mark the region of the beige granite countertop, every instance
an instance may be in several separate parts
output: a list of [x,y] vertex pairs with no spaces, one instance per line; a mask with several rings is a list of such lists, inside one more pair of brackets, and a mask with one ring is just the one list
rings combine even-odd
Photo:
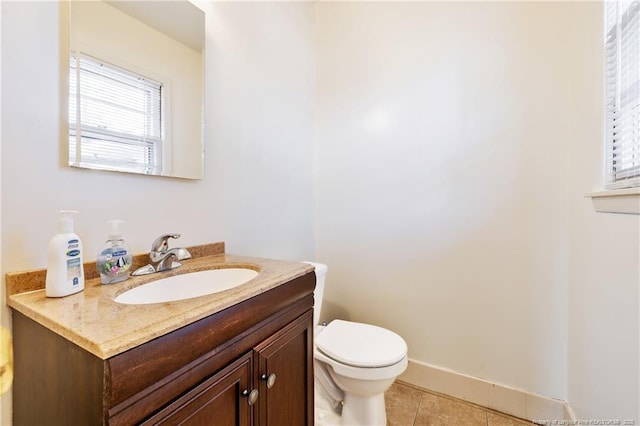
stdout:
[[[106,359],[229,307],[312,271],[314,267],[308,264],[226,254],[223,243],[217,243],[222,250],[221,254],[210,254],[221,250],[199,250],[203,247],[210,248],[214,245],[191,247],[193,258],[183,261],[183,266],[172,271],[131,278],[121,283],[102,285],[99,278],[90,273],[90,264],[85,264],[85,291],[61,298],[49,298],[44,295],[44,270],[39,270],[7,274],[7,305],[97,356]],[[238,287],[218,293],[180,301],[145,305],[127,305],[114,302],[114,298],[132,288],[167,276],[226,267],[245,267],[259,271],[257,277]]]

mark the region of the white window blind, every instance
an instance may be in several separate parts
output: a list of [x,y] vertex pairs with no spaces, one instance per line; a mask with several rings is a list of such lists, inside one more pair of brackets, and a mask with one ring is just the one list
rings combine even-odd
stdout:
[[72,54],[70,60],[69,131],[70,137],[69,164],[87,167],[152,174],[161,173],[163,131],[162,116],[162,84],[158,82],[83,54]]
[[606,188],[613,189],[640,186],[640,0],[626,1],[610,1],[605,3],[605,34],[606,122]]

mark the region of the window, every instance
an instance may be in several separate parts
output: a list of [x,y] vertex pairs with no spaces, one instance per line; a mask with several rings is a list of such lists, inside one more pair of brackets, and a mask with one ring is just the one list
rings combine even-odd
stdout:
[[162,116],[162,84],[158,82],[83,54],[72,54],[70,60],[69,121],[69,164],[86,167],[99,166],[103,169],[153,174],[161,173],[162,165],[163,121]]
[[605,68],[606,90],[605,96],[606,104],[606,188],[614,189],[640,186],[640,0],[622,0],[605,2]]

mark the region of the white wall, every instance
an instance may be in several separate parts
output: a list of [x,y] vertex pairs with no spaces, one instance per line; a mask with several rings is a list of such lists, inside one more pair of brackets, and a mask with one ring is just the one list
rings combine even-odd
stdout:
[[375,323],[399,332],[408,342],[410,358],[514,387],[561,399],[566,394],[567,214],[566,161],[563,147],[569,134],[566,124],[568,63],[563,46],[566,18],[558,5],[529,3],[388,2],[384,3],[321,3],[319,7],[318,88],[318,259],[329,266],[325,306],[327,315]]
[[444,369],[569,402],[579,419],[638,419],[638,339],[639,229],[637,216],[597,215],[585,193],[602,188],[602,102],[601,3],[592,2],[553,3],[535,2],[441,2],[319,3],[317,151],[318,165],[318,260],[329,265],[323,318],[339,317],[378,324],[395,330],[407,339],[410,358]]
[[[203,4],[208,9],[207,58],[207,118],[205,179],[201,182],[73,169],[66,167],[59,141],[60,117],[58,4],[54,2],[2,2],[2,177],[2,253],[1,272],[46,267],[46,246],[56,230],[57,210],[74,207],[80,211],[75,228],[83,240],[87,261],[95,256],[107,232],[106,220],[117,217],[125,220],[123,231],[135,252],[146,252],[157,235],[166,231],[183,233],[177,244],[188,245],[225,240],[230,253],[288,259],[312,258],[314,253],[313,122],[315,81],[313,5],[298,3],[272,3],[253,6],[238,4]],[[3,397],[2,424],[9,424],[10,397]],[[9,324],[9,310],[2,307],[2,324]]]
[[235,252],[291,259],[309,258],[315,254],[315,211],[314,162],[315,62],[314,44],[315,40],[314,7],[311,3],[265,2],[248,2],[234,3],[218,2],[209,4],[207,28],[210,32],[207,47],[209,62],[207,93],[215,101],[207,105],[207,126],[211,135],[208,147],[217,163],[206,171],[206,179],[221,185],[218,197],[219,223],[224,229],[229,248]]
[[571,105],[569,112],[571,135],[568,149],[570,161],[568,165],[570,245],[568,357],[568,401],[579,419],[635,419],[636,424],[640,422],[639,361],[639,310],[638,305],[640,278],[640,220],[638,216],[595,213],[591,201],[582,194],[603,188],[602,157],[602,51],[592,48],[602,41],[602,9],[599,3],[585,3],[573,8],[571,34],[572,52]]

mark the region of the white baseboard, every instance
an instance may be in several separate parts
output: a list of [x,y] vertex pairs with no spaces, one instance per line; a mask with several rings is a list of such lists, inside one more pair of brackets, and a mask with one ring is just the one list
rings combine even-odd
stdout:
[[413,385],[457,398],[524,419],[531,420],[571,420],[572,412],[565,401],[551,398],[470,376],[410,359],[407,369],[398,379]]

